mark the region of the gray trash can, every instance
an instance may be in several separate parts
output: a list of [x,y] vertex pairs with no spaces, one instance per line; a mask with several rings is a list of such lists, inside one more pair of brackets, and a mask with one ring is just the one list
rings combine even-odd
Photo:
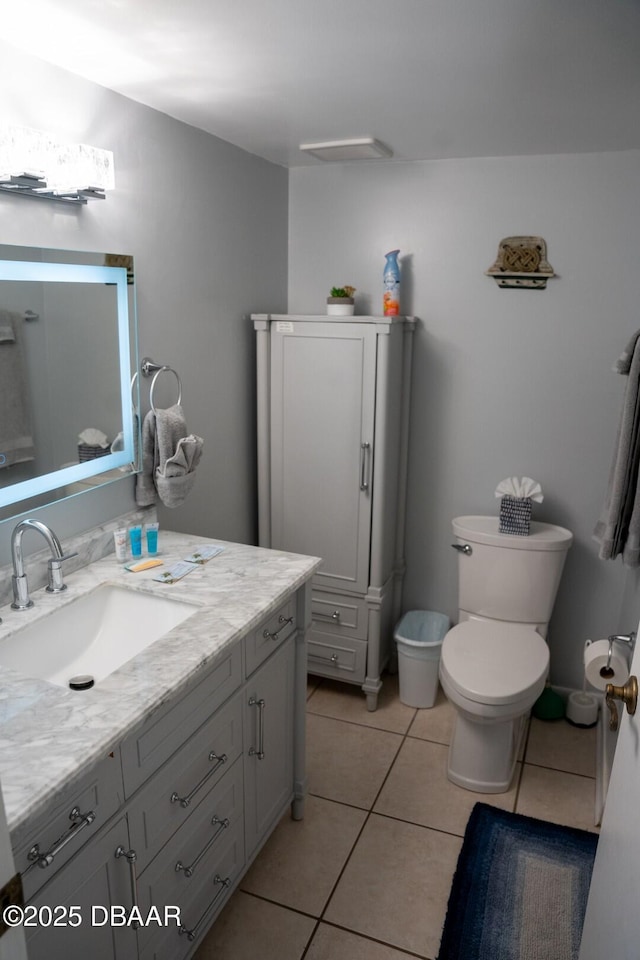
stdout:
[[395,629],[394,636],[397,644],[398,656],[399,688],[401,702],[412,707],[428,708],[433,706],[437,697],[440,654],[443,640],[450,627],[449,617],[444,614],[432,611],[414,610],[406,612]]

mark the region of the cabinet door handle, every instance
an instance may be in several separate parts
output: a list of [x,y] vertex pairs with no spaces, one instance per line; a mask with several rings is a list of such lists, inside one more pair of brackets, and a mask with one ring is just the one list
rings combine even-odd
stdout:
[[251,707],[256,706],[258,709],[258,747],[257,751],[253,746],[249,750],[249,755],[253,755],[257,756],[258,760],[263,760],[265,755],[264,750],[264,718],[265,700],[251,697],[247,704]]
[[329,620],[335,622],[339,622],[341,617],[340,611],[337,609],[330,614],[318,613],[312,613],[312,619],[316,619]]
[[308,659],[316,660],[322,662],[329,663],[337,665],[339,661],[338,655],[334,653],[331,657],[324,657],[314,654],[308,654]]
[[[137,856],[135,849],[126,850],[122,845],[118,845],[114,855],[116,859],[125,858],[129,864],[131,889],[132,909],[139,913],[138,895],[137,890],[136,864]],[[134,919],[131,923],[131,927],[136,930],[139,926],[139,922]]]
[[195,794],[197,793],[210,777],[212,777],[222,764],[226,763],[227,759],[227,755],[223,753],[220,757],[212,750],[207,757],[210,762],[217,761],[213,768],[199,781],[186,797],[180,797],[178,793],[174,791],[171,795],[170,800],[171,804],[179,802],[182,808],[188,808]]
[[222,878],[218,873],[213,878],[214,885],[221,884],[220,888],[211,904],[207,908],[198,921],[195,926],[190,929],[181,924],[178,930],[179,935],[186,934],[187,940],[191,942],[196,938],[198,929],[204,920],[226,888],[231,885],[231,877]]
[[211,821],[211,825],[217,825],[217,829],[204,847],[190,866],[186,866],[179,860],[174,867],[176,872],[184,871],[185,878],[191,878],[198,864],[210,849],[223,831],[229,827],[230,823],[228,817],[222,820],[215,815]]
[[362,442],[361,445],[360,486],[360,490],[365,491],[369,489],[368,475],[369,471],[367,467],[370,466],[371,457],[370,454],[370,442]]
[[286,618],[280,615],[278,619],[278,623],[281,624],[279,630],[274,633],[270,633],[268,629],[263,630],[263,638],[267,640],[271,639],[272,640],[276,641],[279,639],[279,635],[285,625],[293,624],[294,618],[292,617]]
[[73,821],[72,824],[64,835],[55,841],[51,849],[46,853],[41,853],[39,847],[38,843],[34,844],[28,852],[27,857],[31,865],[36,864],[43,869],[51,865],[55,858],[68,843],[77,836],[78,833],[93,822],[96,817],[95,813],[91,811],[86,814],[82,814],[78,807],[73,807],[69,815],[69,819]]

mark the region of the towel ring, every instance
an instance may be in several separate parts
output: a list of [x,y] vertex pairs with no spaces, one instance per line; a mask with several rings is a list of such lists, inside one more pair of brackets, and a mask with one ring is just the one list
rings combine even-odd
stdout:
[[153,378],[150,389],[149,400],[151,409],[155,414],[157,411],[153,399],[154,388],[159,377],[164,371],[171,372],[176,377],[178,389],[178,397],[176,403],[180,405],[182,397],[182,386],[180,378],[177,372],[171,366],[164,365],[158,369]]

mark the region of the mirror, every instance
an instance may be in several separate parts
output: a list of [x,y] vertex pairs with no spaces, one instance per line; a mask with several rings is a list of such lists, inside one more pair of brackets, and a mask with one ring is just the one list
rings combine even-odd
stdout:
[[133,258],[111,254],[32,248],[0,245],[0,410],[0,519],[123,477],[138,468],[135,461],[137,421],[132,412],[138,407],[137,379],[132,386],[133,373],[137,368]]

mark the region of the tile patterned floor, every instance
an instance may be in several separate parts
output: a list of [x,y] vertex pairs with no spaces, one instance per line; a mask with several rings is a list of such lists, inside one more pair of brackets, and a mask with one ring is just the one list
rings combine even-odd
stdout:
[[294,822],[286,814],[198,951],[195,960],[373,960],[434,959],[437,954],[450,886],[468,817],[475,802],[479,800],[516,812],[594,831],[596,731],[575,728],[564,721],[546,723],[533,719],[512,788],[505,795],[477,795],[454,786],[446,778],[447,747],[453,724],[453,711],[441,693],[433,709],[419,711],[400,703],[396,676],[385,680],[377,711],[369,713],[358,688],[310,677],[308,689],[307,738],[309,789],[304,821]]

